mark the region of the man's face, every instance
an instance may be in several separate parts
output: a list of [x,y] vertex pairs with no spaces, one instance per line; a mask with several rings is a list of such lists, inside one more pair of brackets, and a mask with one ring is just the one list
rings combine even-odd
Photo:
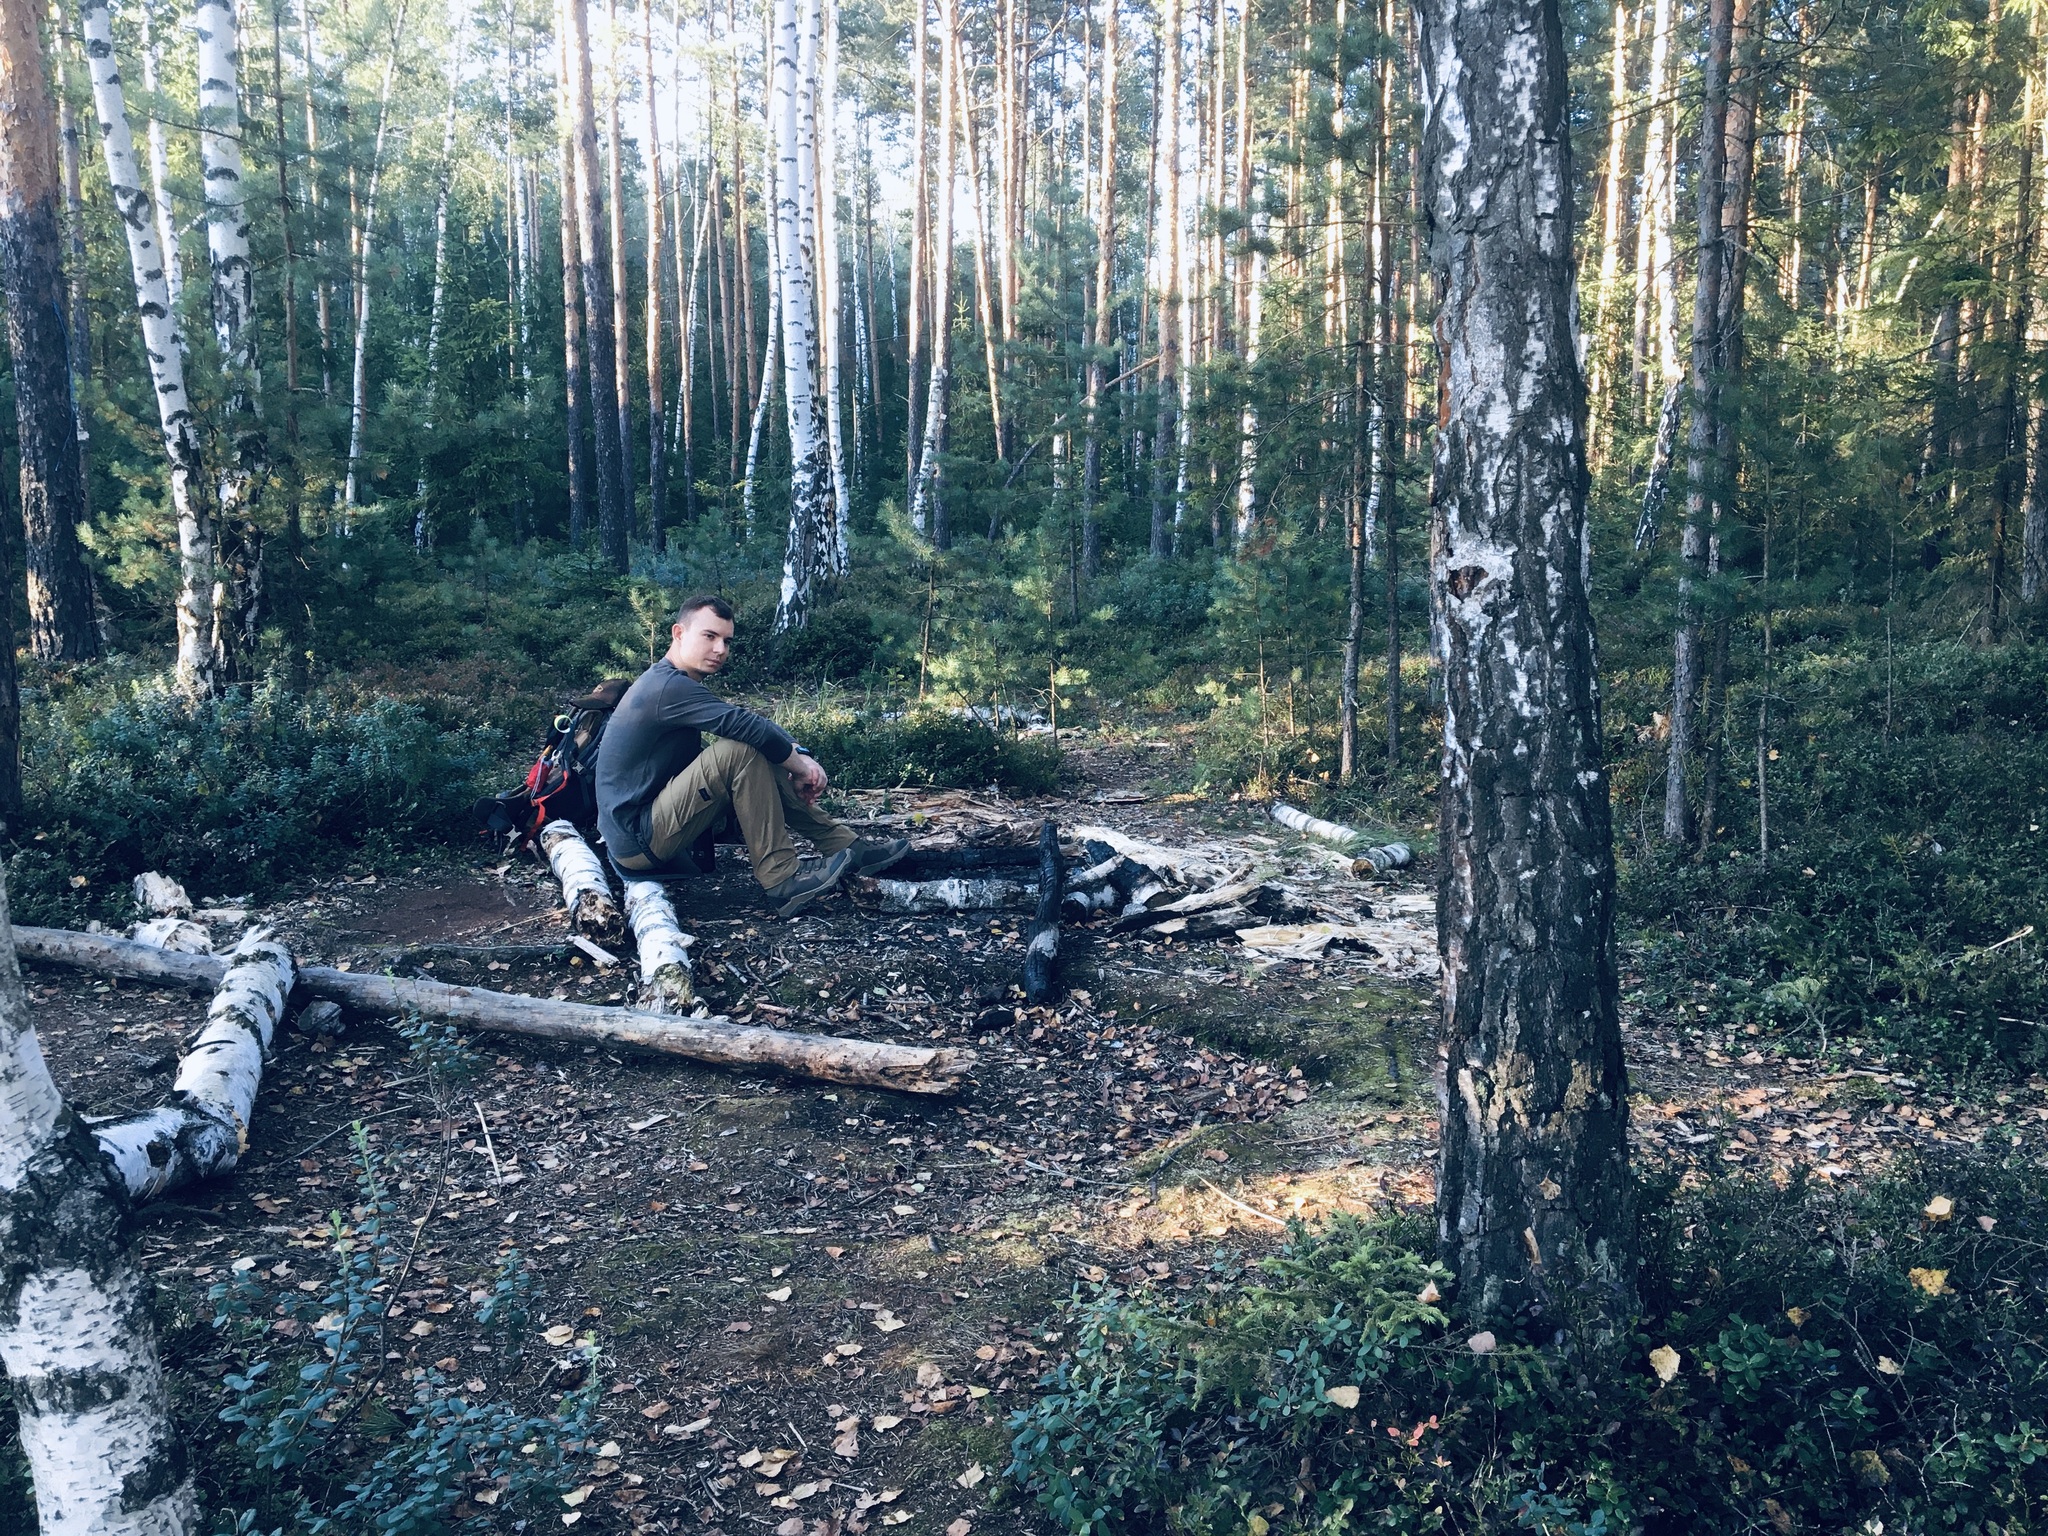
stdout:
[[732,621],[720,617],[709,608],[699,608],[672,627],[672,643],[668,657],[672,665],[701,681],[721,670],[728,658],[734,629]]

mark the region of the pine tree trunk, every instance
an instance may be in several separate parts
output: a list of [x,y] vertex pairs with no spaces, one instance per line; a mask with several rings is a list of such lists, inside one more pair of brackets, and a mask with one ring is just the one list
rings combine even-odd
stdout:
[[[390,98],[409,1],[401,0],[393,21],[380,91],[378,118],[366,195],[362,203],[361,220],[356,232],[355,303],[349,444],[343,502],[344,510],[359,505],[361,468],[367,412],[367,347],[371,303],[370,266],[374,244],[374,222],[384,160],[384,151],[390,116]],[[345,510],[343,528],[346,533],[350,527]]]
[[774,629],[777,634],[804,630],[822,583],[830,574],[836,500],[826,411],[818,392],[817,273],[821,257],[817,219],[817,103],[823,0],[776,0],[771,111],[775,140],[775,172],[772,185],[776,227],[775,260],[783,359],[783,391],[791,455],[789,531]]
[[332,398],[332,313],[322,234],[318,121],[315,96],[316,51],[312,5],[302,5],[303,101],[306,137],[306,163],[304,169],[305,202],[313,234],[309,246],[315,272],[314,291],[321,366],[321,392],[323,400]]
[[1590,446],[1597,460],[1608,401],[1611,347],[1608,317],[1617,275],[1627,196],[1625,184],[1627,138],[1631,119],[1627,83],[1629,9],[1626,0],[1615,0],[1609,77],[1610,100],[1607,121],[1607,156],[1602,188],[1603,219],[1594,315],[1591,377],[1589,382]]
[[28,0],[0,0],[0,282],[4,287],[16,414],[31,646],[39,659],[56,662],[87,660],[99,654],[91,594],[75,530],[87,520],[74,391],[61,235],[58,136],[45,69],[37,8]]
[[1178,458],[1176,430],[1181,342],[1179,125],[1181,116],[1180,63],[1181,0],[1164,0],[1159,29],[1160,83],[1153,132],[1159,141],[1163,175],[1157,224],[1162,291],[1159,306],[1159,360],[1157,378],[1157,424],[1154,442],[1149,556],[1156,561],[1170,553],[1169,484],[1179,487],[1169,463]]
[[297,298],[297,251],[289,173],[282,52],[283,0],[272,0],[272,50],[273,118],[279,221],[284,267],[281,289],[285,367],[284,411],[287,449],[282,466],[286,545],[284,589],[276,594],[287,637],[287,682],[294,693],[304,692],[308,662],[303,602],[296,601],[295,575],[303,559],[301,443],[298,394],[300,375]]
[[566,110],[566,86],[563,88],[558,160],[560,231],[564,325],[564,371],[568,493],[570,502],[569,541],[579,549],[589,534],[592,491],[592,473],[584,437],[584,405],[588,395],[584,369],[584,352],[581,254],[578,247],[572,121]]
[[1005,420],[1002,407],[996,304],[986,246],[987,217],[980,147],[976,136],[970,86],[958,32],[949,33],[947,46],[954,50],[954,76],[959,93],[958,111],[972,204],[973,227],[972,242],[977,312],[980,325],[990,406],[994,452],[998,464],[1005,461]]
[[180,691],[193,699],[211,694],[215,686],[211,639],[214,578],[212,543],[198,433],[184,382],[185,343],[169,293],[165,255],[155,234],[151,198],[143,189],[114,51],[107,0],[82,0],[80,12],[104,160],[127,242],[139,318],[171,474],[171,492],[179,543],[179,589],[176,601],[177,681]]
[[1712,506],[1719,488],[1713,483],[1723,349],[1719,325],[1725,261],[1721,251],[1733,0],[1708,0],[1703,113],[1699,134],[1698,199],[1698,251],[1690,377],[1691,411],[1688,437],[1686,515],[1682,538],[1669,743],[1662,832],[1665,842],[1684,843],[1693,832],[1687,778],[1694,750],[1694,727],[1702,667],[1698,584],[1705,575]]
[[620,461],[620,415],[617,403],[617,343],[604,195],[604,173],[598,145],[588,29],[588,0],[560,0],[566,89],[575,178],[565,190],[575,209],[582,284],[586,377],[593,445],[594,483],[599,545],[604,560],[616,570],[625,571],[627,560],[627,471]]
[[[82,149],[67,66],[68,46],[60,42],[57,55],[60,146],[68,238],[69,337],[74,419],[86,516],[90,518],[91,496],[89,409],[85,390],[91,378],[91,320],[89,304],[89,270],[82,189]],[[101,640],[95,624],[95,646]]]
[[[20,1441],[35,1483],[39,1528],[50,1536],[170,1536],[199,1528],[199,1503],[172,1425],[166,1378],[159,1361],[148,1282],[129,1258],[123,1238],[124,1205],[99,1146],[58,1094],[30,1020],[6,908],[5,886],[0,886],[0,1085],[0,1282],[0,1362],[13,1385]],[[146,197],[133,187],[141,206],[131,216],[147,219]]]
[[606,104],[606,168],[609,194],[607,207],[614,350],[613,382],[620,457],[620,515],[614,542],[605,542],[605,555],[621,573],[628,569],[630,538],[637,519],[636,466],[633,444],[630,292],[623,178],[623,151],[619,106],[624,79],[618,49],[620,30],[616,3],[607,2],[610,89]]
[[1090,583],[1099,575],[1101,554],[1102,432],[1103,389],[1114,337],[1114,270],[1116,249],[1117,93],[1120,0],[1106,0],[1099,89],[1101,128],[1096,200],[1098,211],[1097,244],[1094,278],[1094,329],[1086,398],[1087,430],[1083,476],[1084,504],[1080,574]]
[[1567,61],[1557,0],[1512,0],[1484,8],[1420,0],[1425,189],[1445,389],[1435,447],[1431,580],[1445,699],[1439,918],[1448,1078],[1443,1094],[1438,1203],[1441,1254],[1461,1285],[1461,1313],[1480,1324],[1538,1319],[1547,1330],[1572,1321],[1560,1292],[1578,1291],[1616,1326],[1632,1312],[1634,1226],[1626,1138],[1628,1107],[1612,940],[1614,874],[1588,577],[1583,387],[1576,352]]
[[1667,140],[1670,132],[1669,73],[1674,0],[1653,0],[1649,65],[1642,101],[1647,117],[1637,208],[1633,323],[1631,349],[1631,391],[1638,405],[1648,396],[1652,318],[1659,281],[1658,261],[1668,261],[1668,238],[1663,227],[1666,202]]
[[656,87],[652,42],[653,0],[643,0],[642,36],[648,121],[647,155],[648,161],[646,285],[644,346],[648,400],[649,483],[650,493],[649,536],[652,549],[658,555],[665,547],[666,495],[663,309],[664,181],[655,97]]

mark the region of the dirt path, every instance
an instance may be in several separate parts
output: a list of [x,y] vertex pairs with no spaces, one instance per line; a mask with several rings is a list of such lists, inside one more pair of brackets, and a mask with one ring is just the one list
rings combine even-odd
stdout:
[[[167,1338],[195,1426],[216,1412],[220,1363],[204,1292],[244,1259],[287,1286],[324,1273],[327,1213],[357,1199],[349,1126],[362,1120],[407,1221],[427,1216],[417,1259],[385,1327],[393,1388],[413,1369],[485,1370],[472,1307],[506,1250],[529,1254],[545,1279],[528,1358],[515,1374],[469,1387],[539,1404],[575,1378],[570,1335],[595,1339],[605,1403],[576,1516],[586,1530],[839,1532],[900,1525],[906,1535],[1042,1529],[1034,1510],[1001,1493],[1005,1419],[1060,1344],[1056,1305],[1080,1286],[1197,1286],[1218,1248],[1269,1246],[1286,1216],[1429,1203],[1434,1137],[1433,987],[1414,959],[1333,952],[1316,961],[1264,962],[1239,948],[1068,931],[1067,1004],[1027,1011],[1016,996],[1024,914],[883,920],[840,898],[790,924],[762,912],[741,862],[726,857],[718,874],[676,892],[710,1006],[732,1017],[873,1038],[971,1045],[982,1057],[973,1092],[957,1102],[922,1100],[541,1043],[474,1037],[474,1078],[451,1086],[386,1023],[363,1023],[334,1043],[284,1035],[238,1173],[144,1219],[139,1242],[173,1315]],[[1987,1109],[1933,1103],[1902,1079],[1838,1073],[1632,1019],[1639,1155],[1697,1166],[1856,1173],[1908,1139],[2048,1133],[2040,1082]],[[1429,943],[1427,871],[1370,886],[1247,807],[1174,797],[1153,782],[1156,758],[1124,752],[1077,758],[1092,781],[1067,801],[1021,804],[965,796],[863,797],[868,813],[1102,823],[1159,841],[1242,857],[1329,909],[1392,915]],[[303,892],[264,911],[305,960],[374,966],[408,943],[543,944],[563,931],[544,869],[477,859],[386,869]],[[82,1110],[105,1114],[154,1102],[200,1009],[193,998],[40,969],[28,979],[59,1081]],[[623,998],[622,972],[557,958],[428,964],[441,978],[602,1003]]]

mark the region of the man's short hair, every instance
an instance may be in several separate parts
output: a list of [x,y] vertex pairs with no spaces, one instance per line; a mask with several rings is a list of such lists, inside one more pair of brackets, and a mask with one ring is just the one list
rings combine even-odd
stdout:
[[716,594],[705,593],[690,597],[681,604],[678,614],[677,624],[687,624],[692,614],[707,608],[717,617],[728,622],[735,622],[735,612],[731,604],[724,598]]

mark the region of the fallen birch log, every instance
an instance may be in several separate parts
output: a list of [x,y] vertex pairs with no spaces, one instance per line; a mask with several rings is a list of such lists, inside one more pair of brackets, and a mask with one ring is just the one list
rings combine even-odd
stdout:
[[601,862],[573,824],[565,820],[554,820],[543,826],[538,840],[560,885],[572,928],[593,935],[605,933],[616,926],[619,915]]
[[[299,969],[299,985],[307,993],[369,1014],[392,1015],[409,1011],[489,1031],[579,1043],[608,1042],[718,1065],[773,1069],[832,1082],[935,1095],[958,1093],[975,1060],[973,1051],[906,1046],[737,1025],[725,1018],[696,1019],[523,996],[428,980],[406,979],[306,966]],[[74,966],[98,973],[205,990],[216,987],[226,967],[218,957],[173,954],[116,938],[68,931],[24,927],[13,930],[17,952],[23,959]]]
[[1023,968],[1026,1002],[1035,1007],[1057,1002],[1062,992],[1059,973],[1059,919],[1064,896],[1064,869],[1055,822],[1048,818],[1043,824],[1039,847],[1039,879],[1036,915],[1029,934]]
[[1005,879],[956,877],[937,881],[919,882],[883,879],[876,882],[881,912],[893,914],[914,914],[1027,907],[1034,904],[1036,891],[1032,883]]
[[1084,844],[1102,844],[1101,852],[1089,847],[1090,856],[1102,861],[1111,852],[1125,856],[1172,884],[1188,887],[1203,887],[1241,876],[1245,869],[1243,865],[1227,865],[1214,858],[1187,850],[1167,847],[1131,837],[1107,827],[1086,826],[1072,829],[1072,835]]
[[[1341,846],[1356,845],[1365,835],[1356,829],[1309,815],[1290,805],[1275,801],[1269,812],[1275,822],[1306,835]],[[1353,864],[1353,875],[1362,876],[1368,872],[1384,874],[1389,869],[1407,867],[1412,861],[1412,848],[1399,842],[1365,848]]]
[[213,952],[212,937],[206,929],[188,919],[175,916],[163,916],[137,924],[130,934],[133,940],[156,948],[194,954],[209,954]]
[[683,934],[673,907],[661,883],[627,878],[624,885],[626,919],[637,943],[640,978],[639,1001],[652,1012],[685,1011],[697,1003],[691,976],[690,936]]
[[231,1170],[248,1144],[248,1129],[262,1078],[263,1060],[282,1017],[296,972],[291,955],[264,929],[248,933],[229,956],[199,1036],[181,1060],[169,1101],[157,1108],[91,1127],[135,1205],[152,1200],[171,1190]]

